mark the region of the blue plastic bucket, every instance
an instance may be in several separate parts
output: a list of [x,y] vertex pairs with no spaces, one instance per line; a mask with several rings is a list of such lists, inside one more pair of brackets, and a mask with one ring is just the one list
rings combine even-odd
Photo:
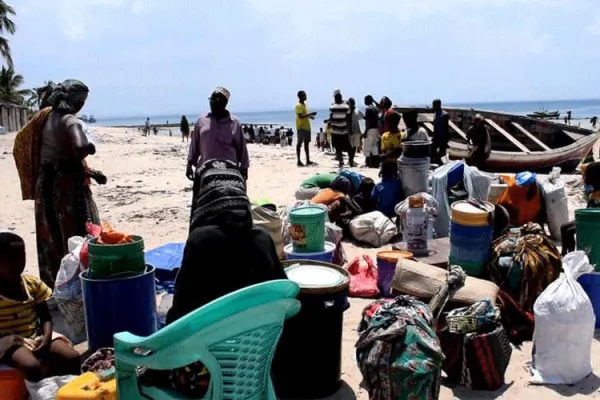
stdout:
[[595,273],[585,274],[579,277],[578,281],[590,299],[596,317],[595,328],[598,329],[600,328],[600,273],[594,272]]
[[331,263],[333,260],[334,253],[336,247],[334,243],[330,242],[325,242],[324,246],[325,250],[320,252],[308,253],[303,253],[295,252],[292,244],[288,245],[284,247],[284,251],[286,255],[287,260],[309,260],[326,262]]
[[451,222],[450,229],[450,255],[455,259],[470,262],[483,262],[487,261],[489,256],[493,237],[493,230],[492,226],[475,227],[471,226],[466,226]]
[[114,347],[113,338],[114,334],[126,331],[139,336],[148,336],[157,331],[155,283],[154,267],[147,264],[145,272],[136,274],[129,273],[104,279],[89,279],[87,270],[80,274],[82,286],[88,342],[89,350],[94,351],[103,347]]

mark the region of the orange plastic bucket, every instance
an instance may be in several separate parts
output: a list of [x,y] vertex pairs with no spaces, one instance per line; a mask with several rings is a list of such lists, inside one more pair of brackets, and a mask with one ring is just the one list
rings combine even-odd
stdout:
[[18,370],[0,364],[0,383],[1,393],[0,397],[3,399],[20,400],[27,400],[29,396],[25,384],[24,378]]

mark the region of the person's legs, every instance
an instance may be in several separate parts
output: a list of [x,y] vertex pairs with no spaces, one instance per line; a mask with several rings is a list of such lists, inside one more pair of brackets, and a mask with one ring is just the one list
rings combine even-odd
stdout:
[[307,132],[303,130],[298,130],[297,135],[297,143],[296,147],[297,159],[297,166],[301,166],[305,165],[301,162],[301,152],[302,144],[305,143],[305,147],[307,156],[307,162],[308,160],[308,143],[307,139],[309,138],[310,132]]
[[32,382],[37,382],[43,379],[45,375],[43,368],[40,362],[30,350],[22,346],[14,346],[6,352],[3,358],[3,362],[7,362],[9,366],[18,370],[21,372],[26,380]]
[[307,161],[307,165],[309,165],[314,164],[310,161],[309,148],[309,141],[305,141],[304,144],[304,148],[306,156]]
[[50,345],[48,357],[48,364],[50,369],[49,373],[54,376],[72,375],[76,375],[80,374],[81,362],[81,356],[72,346],[72,345],[62,338],[53,340]]
[[356,165],[354,162],[354,157],[356,153],[357,148],[355,147],[350,146],[348,149],[349,163],[350,167],[355,167]]

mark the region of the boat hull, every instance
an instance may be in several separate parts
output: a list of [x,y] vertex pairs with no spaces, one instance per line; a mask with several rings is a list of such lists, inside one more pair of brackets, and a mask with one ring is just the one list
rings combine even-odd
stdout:
[[[563,148],[555,149],[551,151],[543,152],[533,152],[528,154],[515,152],[493,151],[488,159],[480,169],[491,172],[518,172],[523,171],[542,172],[546,172],[557,166],[561,167],[562,171],[566,173],[574,171],[581,162],[592,150],[598,138],[598,134],[594,134]],[[468,147],[463,144],[451,141],[449,144],[449,157],[452,159],[463,159],[467,157],[469,153]]]

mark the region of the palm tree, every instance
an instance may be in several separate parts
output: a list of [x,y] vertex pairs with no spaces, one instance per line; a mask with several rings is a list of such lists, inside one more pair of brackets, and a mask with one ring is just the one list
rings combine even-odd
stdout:
[[34,88],[33,89],[36,95],[31,98],[35,97],[35,100],[38,107],[41,108],[41,104],[43,100],[47,97],[48,97],[55,85],[55,83],[51,80],[49,81],[45,81],[43,86]]
[[0,72],[0,101],[22,105],[25,103],[25,97],[31,94],[31,89],[18,89],[24,83],[24,79],[22,75],[16,74],[13,68],[3,66]]
[[12,35],[15,33],[16,29],[15,23],[10,19],[10,16],[15,16],[16,14],[14,8],[6,3],[4,0],[0,0],[0,55],[6,62],[9,67],[14,67],[9,42],[9,40],[2,35],[6,32]]

